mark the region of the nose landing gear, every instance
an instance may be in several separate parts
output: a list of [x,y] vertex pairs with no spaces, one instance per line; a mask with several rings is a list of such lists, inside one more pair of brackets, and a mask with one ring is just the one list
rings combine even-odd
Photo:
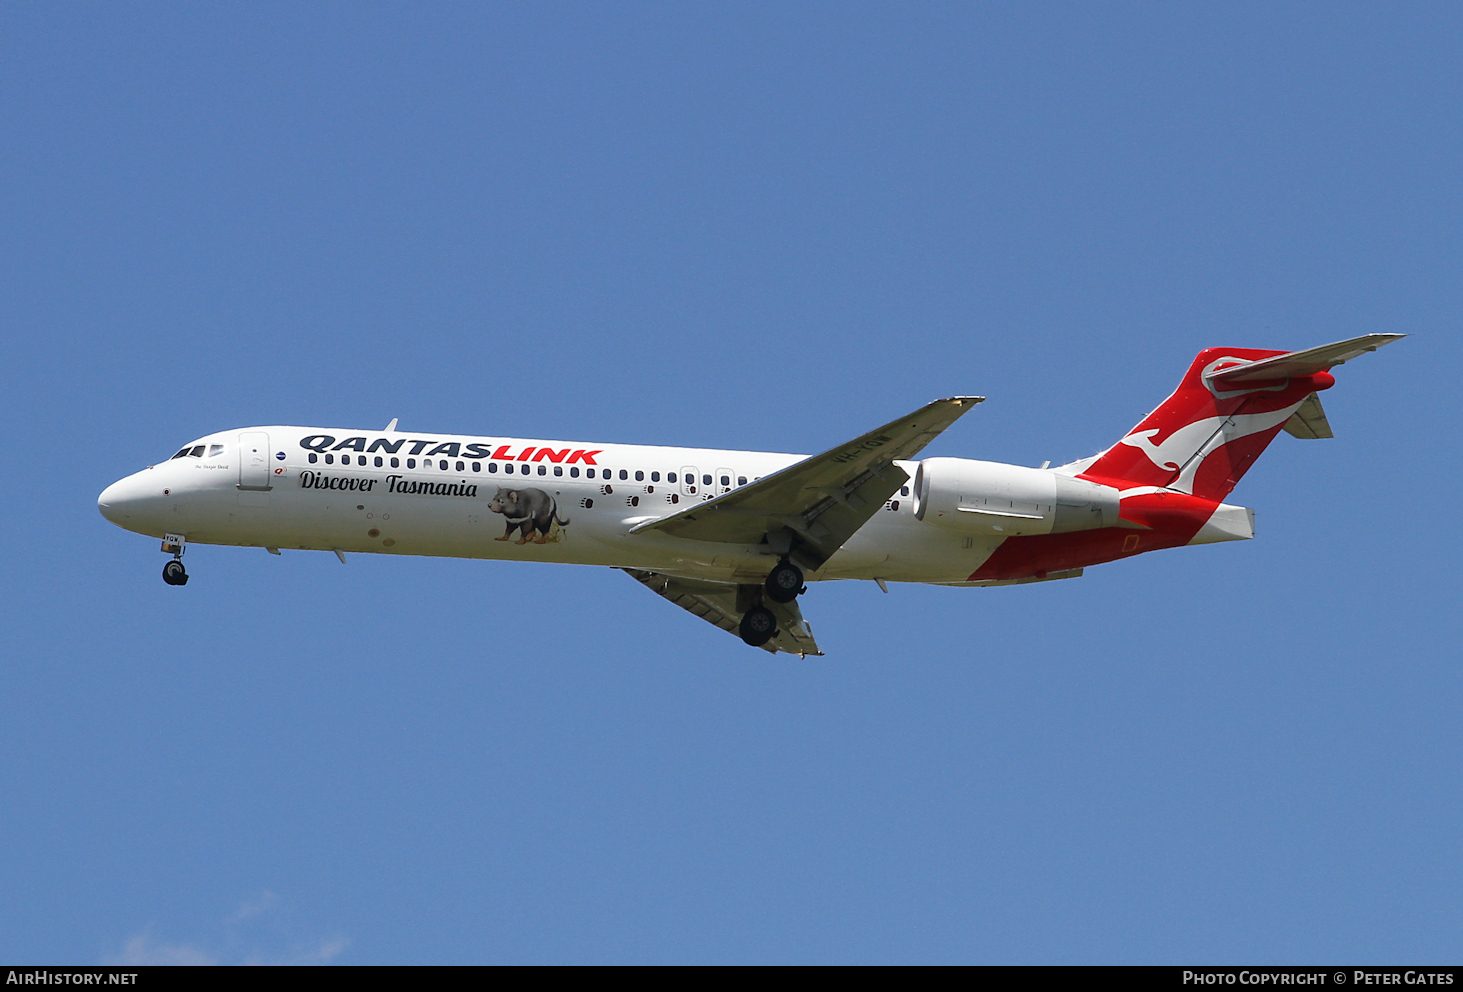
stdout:
[[188,576],[180,559],[186,550],[186,539],[184,535],[170,534],[165,535],[161,548],[162,552],[172,554],[173,558],[164,565],[163,572],[163,581],[169,585],[179,586],[187,584]]

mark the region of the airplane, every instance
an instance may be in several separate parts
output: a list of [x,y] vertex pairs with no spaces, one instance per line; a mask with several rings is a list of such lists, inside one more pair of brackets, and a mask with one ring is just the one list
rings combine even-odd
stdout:
[[97,500],[102,516],[124,529],[163,540],[165,582],[179,587],[189,580],[181,559],[190,543],[334,552],[433,556],[554,562],[615,567],[683,609],[773,654],[823,655],[797,603],[811,582],[848,579],[955,586],[997,586],[1076,578],[1090,566],[1160,549],[1253,538],[1254,511],[1222,502],[1281,429],[1302,440],[1333,437],[1318,395],[1335,383],[1331,368],[1401,338],[1402,334],[1370,334],[1298,352],[1215,347],[1199,352],[1174,393],[1106,451],[1065,465],[1038,468],[953,457],[914,457],[984,397],[946,397],[817,455],[401,432],[395,418],[381,431],[287,426],[248,427],[211,434],[106,488]]

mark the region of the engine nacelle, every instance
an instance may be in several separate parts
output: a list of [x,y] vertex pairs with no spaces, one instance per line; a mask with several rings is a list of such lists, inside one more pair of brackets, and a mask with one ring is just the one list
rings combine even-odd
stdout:
[[1118,525],[1120,500],[1118,490],[1048,470],[959,458],[939,457],[922,460],[914,478],[914,512],[919,520],[967,533],[1015,536],[1081,531]]

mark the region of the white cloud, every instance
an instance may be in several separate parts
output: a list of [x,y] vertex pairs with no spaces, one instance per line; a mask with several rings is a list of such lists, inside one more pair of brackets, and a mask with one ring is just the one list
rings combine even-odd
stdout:
[[143,933],[130,938],[126,943],[120,955],[114,958],[103,960],[103,964],[114,965],[217,965],[219,960],[200,948],[192,946],[155,943],[149,933]]
[[[263,924],[262,918],[279,909],[281,899],[274,893],[265,889],[256,897],[245,901],[225,919],[218,941],[209,941],[228,950],[216,953],[195,945],[164,943],[154,940],[151,928],[127,939],[120,954],[103,960],[106,965],[212,965],[221,964],[278,965],[328,965],[350,945],[347,937],[339,936],[308,943],[294,943],[289,951],[268,948],[272,942],[278,948],[279,940],[260,940],[261,935],[255,924]],[[277,923],[263,927],[266,932],[279,930]]]
[[342,937],[333,939],[323,941],[317,946],[311,947],[283,957],[275,957],[255,955],[249,957],[242,963],[252,965],[327,965],[349,945],[349,939]]
[[229,921],[237,923],[267,912],[275,907],[279,901],[277,895],[265,889],[257,898],[245,901],[233,915]]

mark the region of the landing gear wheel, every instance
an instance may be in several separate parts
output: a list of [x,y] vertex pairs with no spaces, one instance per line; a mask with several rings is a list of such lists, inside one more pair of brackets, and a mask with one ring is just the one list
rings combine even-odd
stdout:
[[175,559],[167,562],[163,569],[163,579],[167,584],[179,586],[187,584],[188,576],[184,567],[180,561]]
[[746,612],[742,617],[739,628],[739,636],[750,646],[759,647],[768,642],[777,633],[776,618],[770,610],[761,606],[756,606]]
[[764,588],[768,597],[778,603],[792,602],[805,588],[803,582],[803,574],[799,568],[784,558],[770,571],[765,581]]

